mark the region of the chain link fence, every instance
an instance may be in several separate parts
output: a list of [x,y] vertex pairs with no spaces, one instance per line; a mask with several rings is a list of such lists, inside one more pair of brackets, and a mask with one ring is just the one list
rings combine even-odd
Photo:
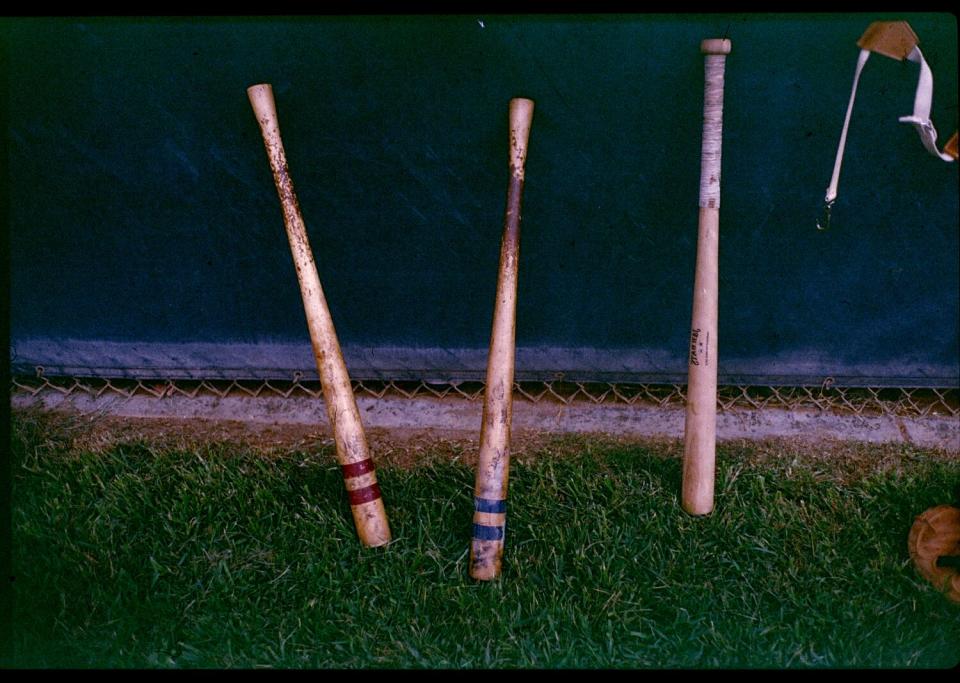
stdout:
[[[960,389],[952,387],[937,388],[837,387],[829,378],[818,386],[719,386],[718,391],[718,410],[753,409],[809,410],[865,416],[960,416]],[[323,398],[319,381],[305,380],[298,372],[289,380],[154,380],[90,377],[45,376],[43,368],[38,367],[34,376],[12,376],[10,393],[37,396],[45,392],[56,392],[65,396],[84,394],[92,397],[113,396],[127,397],[148,396],[158,399],[178,397],[193,398],[198,396],[299,397]],[[686,385],[563,381],[523,381],[514,383],[514,399],[535,402],[554,402],[567,405],[583,401],[595,404],[640,404],[664,407],[683,407]],[[354,380],[352,384],[356,396],[452,399],[483,401],[484,383],[477,381],[434,383],[419,381]]]

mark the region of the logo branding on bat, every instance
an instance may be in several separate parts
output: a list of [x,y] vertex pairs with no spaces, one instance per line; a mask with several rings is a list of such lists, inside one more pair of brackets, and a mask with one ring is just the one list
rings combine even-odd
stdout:
[[710,334],[709,330],[703,333],[700,328],[693,328],[691,334],[689,356],[689,364],[692,366],[709,366],[709,354]]

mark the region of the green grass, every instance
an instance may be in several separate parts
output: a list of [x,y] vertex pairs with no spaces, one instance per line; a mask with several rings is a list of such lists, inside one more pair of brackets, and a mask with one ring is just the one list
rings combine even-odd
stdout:
[[692,519],[679,508],[680,465],[676,448],[582,438],[561,439],[512,463],[504,569],[500,580],[477,584],[467,574],[474,472],[470,465],[435,456],[414,467],[381,464],[379,476],[395,540],[386,548],[365,550],[358,542],[332,450],[264,453],[221,443],[181,449],[138,441],[116,444],[100,454],[80,451],[37,418],[14,418],[13,459],[14,667],[592,668],[950,667],[960,662],[960,610],[917,576],[907,554],[906,537],[915,516],[933,505],[955,502],[960,466],[957,458],[903,446],[872,447],[888,466],[843,471],[842,456],[819,458],[787,445],[721,444],[718,452],[717,509],[709,518]]

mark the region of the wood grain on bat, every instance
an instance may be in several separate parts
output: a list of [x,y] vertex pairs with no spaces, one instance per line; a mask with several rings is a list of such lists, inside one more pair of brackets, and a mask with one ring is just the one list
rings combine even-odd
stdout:
[[688,378],[685,414],[684,446],[681,499],[683,509],[693,515],[707,515],[713,510],[716,448],[716,423],[718,347],[719,225],[724,79],[725,59],[732,49],[728,39],[706,39],[701,44],[701,51],[704,55],[705,75],[697,249],[689,346],[687,350]]
[[337,458],[340,463],[355,523],[361,542],[368,546],[381,546],[392,539],[373,463],[348,373],[319,277],[284,151],[272,89],[268,83],[248,87],[248,95],[262,133],[281,206],[286,230],[301,293],[310,337],[329,419],[334,436]]
[[510,101],[509,116],[509,163],[510,173],[500,254],[494,312],[488,359],[474,502],[473,533],[470,557],[470,576],[480,580],[490,580],[500,575],[506,526],[506,507],[509,471],[512,395],[515,365],[515,323],[522,203],[527,147],[534,106],[532,100],[517,98]]

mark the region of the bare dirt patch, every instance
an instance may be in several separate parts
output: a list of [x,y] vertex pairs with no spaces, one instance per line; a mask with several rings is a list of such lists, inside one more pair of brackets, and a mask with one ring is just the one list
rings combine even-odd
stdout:
[[[140,443],[161,450],[195,450],[217,445],[276,458],[301,453],[334,457],[334,441],[324,426],[183,418],[137,418],[20,408],[13,412],[14,428],[40,430],[58,452],[103,453],[121,444]],[[794,470],[812,473],[814,477],[849,483],[867,475],[907,469],[914,462],[933,459],[960,463],[957,453],[937,448],[920,448],[905,443],[879,444],[829,438],[813,442],[806,438],[730,439],[718,444],[718,467],[728,463],[769,467],[789,477]],[[479,442],[479,431],[414,428],[369,428],[366,432],[372,455],[379,466],[413,467],[445,462],[456,462],[475,467]],[[680,459],[683,452],[682,439],[627,436],[605,433],[575,434],[513,429],[510,454],[514,463],[527,464],[545,457],[563,457],[641,448],[652,456]]]

